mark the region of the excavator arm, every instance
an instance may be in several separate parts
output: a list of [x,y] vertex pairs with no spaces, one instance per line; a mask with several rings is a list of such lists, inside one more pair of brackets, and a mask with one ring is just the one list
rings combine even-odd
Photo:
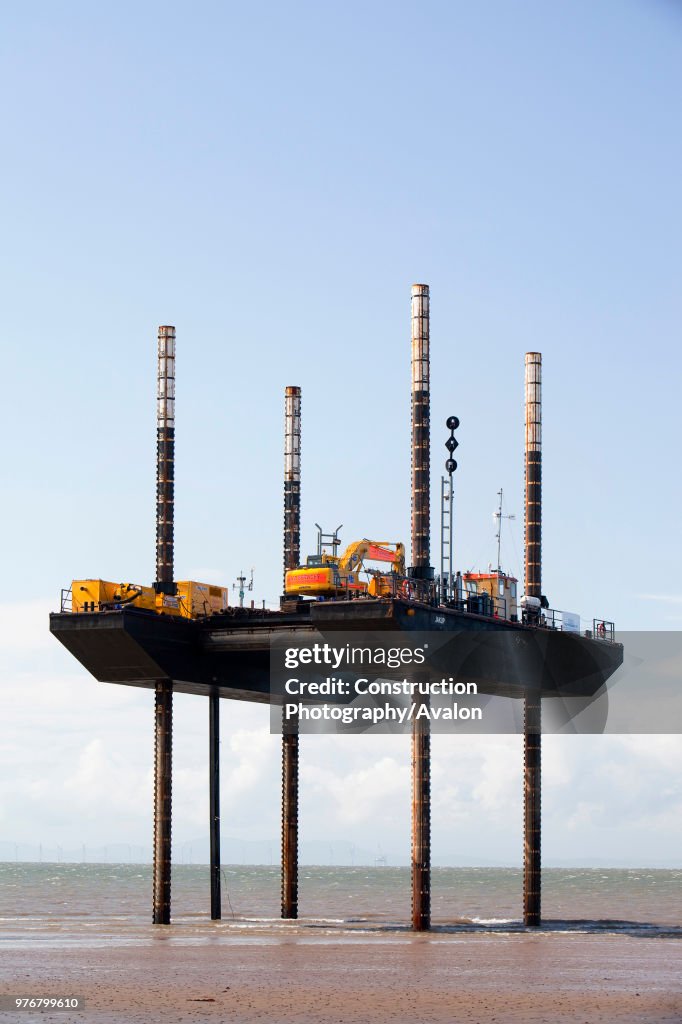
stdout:
[[375,541],[365,538],[349,545],[339,559],[339,568],[344,571],[357,572],[361,567],[364,560],[391,562],[391,571],[402,575],[405,571],[405,549],[402,543]]

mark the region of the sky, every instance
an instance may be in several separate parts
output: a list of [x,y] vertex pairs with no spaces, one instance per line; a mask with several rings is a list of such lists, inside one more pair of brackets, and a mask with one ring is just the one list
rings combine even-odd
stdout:
[[[0,747],[0,856],[56,856],[56,851],[150,850],[153,694],[97,683],[49,636],[47,616],[72,578],[90,576],[149,584],[154,576],[156,328],[163,323],[177,328],[176,575],[232,585],[241,571],[254,571],[254,600],[276,605],[281,587],[283,390],[294,383],[303,390],[302,547],[314,551],[316,521],[350,541],[364,536],[409,542],[409,285],[431,285],[434,539],[448,414],[460,416],[454,545],[456,566],[483,570],[496,559],[494,511],[500,487],[505,491],[502,566],[520,576],[523,534],[523,363],[526,350],[543,352],[543,582],[552,606],[615,621],[618,630],[681,628],[680,487],[674,452],[681,433],[680,372],[682,8],[665,0],[556,3],[345,3],[48,4],[40,1],[4,7],[0,37],[2,148],[0,316],[5,392],[0,408],[4,588],[0,603],[0,695],[5,726]],[[544,743],[543,839],[546,862],[678,862],[682,835],[681,738],[549,737]],[[302,753],[301,825],[304,841],[342,844],[404,860],[409,849],[409,750],[407,737],[309,738]],[[521,740],[502,737],[454,742],[434,739],[434,860],[521,862]],[[249,842],[279,846],[279,739],[269,735],[267,708],[224,701],[222,743],[223,834],[247,857]],[[200,698],[175,697],[174,857],[201,847],[208,817],[207,706]]]

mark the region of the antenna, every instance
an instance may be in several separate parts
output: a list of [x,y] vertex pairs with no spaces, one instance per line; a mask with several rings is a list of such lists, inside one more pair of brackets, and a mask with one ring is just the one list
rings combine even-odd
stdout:
[[498,490],[499,502],[498,510],[494,514],[494,518],[498,521],[496,537],[497,541],[497,569],[498,577],[501,573],[501,528],[503,519],[513,520],[516,518],[514,514],[503,514],[502,510],[503,506],[503,489]]
[[[240,608],[244,608],[245,586],[247,578],[243,573],[242,569],[240,574],[237,578],[236,583],[233,583],[232,587],[233,591],[237,589],[237,584],[239,584],[239,604]],[[253,567],[250,574],[250,580],[245,590],[253,591]]]

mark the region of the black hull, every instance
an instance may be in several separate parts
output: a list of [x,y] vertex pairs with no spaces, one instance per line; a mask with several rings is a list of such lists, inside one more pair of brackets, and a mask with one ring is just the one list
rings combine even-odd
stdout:
[[520,698],[538,691],[541,696],[593,696],[623,661],[622,645],[571,634],[398,600],[302,602],[290,611],[236,610],[209,620],[193,621],[162,616],[132,608],[95,614],[51,614],[50,631],[98,681],[153,688],[157,679],[172,678],[176,691],[202,695],[218,692],[222,697],[268,703],[270,699],[270,642],[273,637],[294,636],[300,641],[307,633],[400,631],[438,633],[432,664],[441,674],[476,681],[480,693]]

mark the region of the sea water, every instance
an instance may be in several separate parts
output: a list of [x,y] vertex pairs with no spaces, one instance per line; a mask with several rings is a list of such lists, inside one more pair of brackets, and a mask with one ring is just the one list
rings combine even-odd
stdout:
[[[299,922],[279,920],[280,871],[277,866],[222,866],[222,922],[210,922],[210,883],[208,865],[172,865],[172,917],[176,930],[151,928],[151,866],[130,864],[0,863],[0,946],[49,943],[88,945],[146,942],[161,934],[205,941],[227,937],[262,942],[293,934],[323,940],[324,936],[399,935],[410,928],[410,871],[404,867],[299,866]],[[557,931],[594,931],[682,937],[681,869],[545,869],[543,873],[543,929]],[[522,929],[522,871],[514,868],[437,868],[432,869],[432,921],[435,931],[516,931]]]

